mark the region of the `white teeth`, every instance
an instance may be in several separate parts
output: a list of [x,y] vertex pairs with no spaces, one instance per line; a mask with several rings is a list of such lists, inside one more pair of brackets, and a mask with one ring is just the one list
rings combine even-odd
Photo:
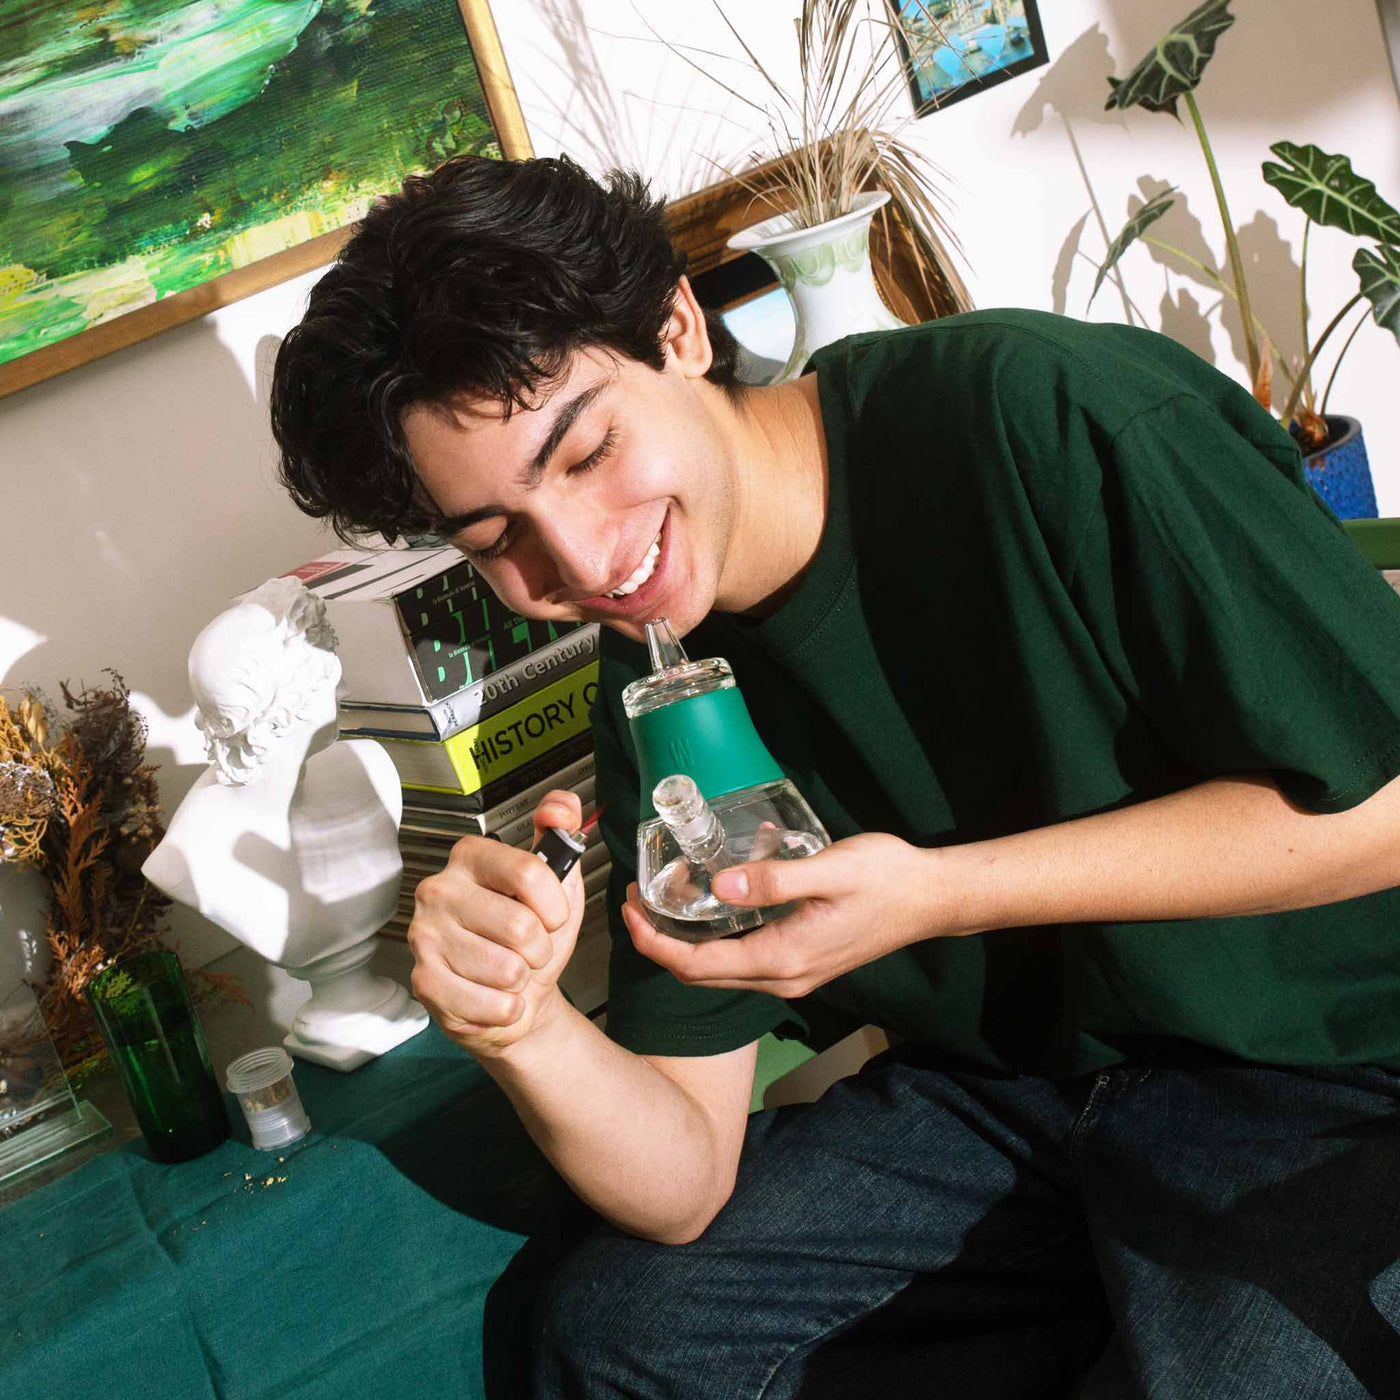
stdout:
[[650,546],[642,562],[624,584],[606,596],[617,598],[629,595],[649,580],[654,570],[660,552],[659,535]]

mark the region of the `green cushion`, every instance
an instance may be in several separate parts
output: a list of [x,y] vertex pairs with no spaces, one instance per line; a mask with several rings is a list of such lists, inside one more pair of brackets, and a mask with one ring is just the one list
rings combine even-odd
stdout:
[[769,1086],[791,1070],[811,1059],[815,1052],[805,1044],[796,1040],[781,1040],[769,1032],[763,1036],[758,1045],[758,1054],[750,1113],[763,1107],[763,1097]]
[[1391,569],[1400,568],[1400,517],[1383,517],[1378,519],[1360,519],[1343,521],[1344,527],[1365,556],[1376,568]]

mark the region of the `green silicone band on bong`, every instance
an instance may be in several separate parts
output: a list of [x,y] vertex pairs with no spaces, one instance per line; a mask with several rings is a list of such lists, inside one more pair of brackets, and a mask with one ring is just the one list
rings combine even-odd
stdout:
[[759,738],[737,686],[679,700],[629,721],[637,753],[640,773],[641,821],[656,816],[651,796],[656,784],[666,777],[681,772],[693,778],[707,802],[735,790],[784,779],[785,775]]

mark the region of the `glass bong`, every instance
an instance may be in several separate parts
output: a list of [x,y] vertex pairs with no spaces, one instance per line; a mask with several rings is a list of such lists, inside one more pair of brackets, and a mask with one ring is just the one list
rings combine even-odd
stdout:
[[814,812],[759,739],[729,664],[720,657],[690,662],[667,619],[658,617],[645,623],[653,672],[624,688],[623,701],[639,763],[642,801],[637,840],[638,883],[641,897],[658,930],[695,943],[749,930],[790,911],[792,904],[739,909],[714,895],[710,881],[721,869],[751,861],[804,857],[830,844],[830,838]]

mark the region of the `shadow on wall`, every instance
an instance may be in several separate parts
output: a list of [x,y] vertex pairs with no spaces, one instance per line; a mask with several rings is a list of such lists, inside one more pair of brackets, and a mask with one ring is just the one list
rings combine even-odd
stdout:
[[[1172,188],[1171,182],[1145,173],[1137,180],[1137,191],[1121,206],[1112,194],[1102,201],[1081,151],[1076,129],[1090,123],[1126,126],[1124,115],[1103,109],[1109,78],[1123,71],[1110,52],[1107,38],[1096,23],[1068,46],[1052,64],[1013,123],[1012,135],[1029,135],[1044,126],[1049,111],[1061,122],[1084,188],[1088,208],[1065,234],[1052,275],[1051,298],[1054,311],[1084,318],[1089,307],[1069,304],[1069,291],[1076,269],[1081,274],[1076,286],[1089,288],[1113,238],[1150,200]],[[1097,297],[1114,299],[1126,322],[1160,330],[1213,364],[1217,360],[1210,336],[1216,320],[1227,330],[1234,356],[1242,365],[1247,360],[1240,319],[1226,287],[1230,279],[1218,212],[1212,204],[1203,221],[1192,209],[1189,197],[1178,191],[1171,209],[1150,227],[1126,257],[1140,268],[1148,257],[1161,270],[1162,290],[1156,305],[1132,298],[1118,266],[1111,270]],[[1303,357],[1297,307],[1299,268],[1275,218],[1261,211],[1236,229],[1256,319],[1270,331],[1276,351],[1286,364],[1296,364]],[[1171,117],[1134,111],[1134,118],[1167,122]],[[1182,155],[1199,162],[1199,152],[1191,149]]]
[[0,685],[38,687],[56,702],[60,680],[74,685],[99,683],[104,666],[121,672],[151,724],[148,761],[159,764],[162,806],[171,812],[204,767],[201,739],[185,717],[192,707],[185,665],[194,636],[231,596],[304,561],[324,546],[324,531],[296,511],[275,479],[266,405],[250,389],[248,377],[209,319],[201,319],[29,388],[0,403],[0,427],[7,457],[26,469],[6,472],[6,504],[12,520],[26,525],[6,532],[7,578],[0,616],[18,625],[12,637],[38,636],[27,652],[13,646],[0,656]]
[[[1208,226],[1216,230],[1221,252],[1218,256],[1200,219],[1192,212],[1189,199],[1178,191],[1173,206],[1142,241],[1146,252],[1162,270],[1164,289],[1159,307],[1160,329],[1213,362],[1214,353],[1210,346],[1210,319],[1219,319],[1229,335],[1233,355],[1243,365],[1247,358],[1240,317],[1235,312],[1233,301],[1221,288],[1230,278],[1217,209],[1212,205],[1207,214]],[[1301,363],[1302,351],[1298,309],[1299,265],[1273,217],[1261,211],[1236,230],[1255,317],[1272,334],[1274,348],[1287,364]],[[1171,188],[1167,182],[1143,176],[1138,182],[1141,197],[1130,198],[1124,218],[1131,217],[1149,200]],[[1199,308],[1190,290],[1179,286],[1181,280],[1196,284],[1205,304]],[[1169,271],[1177,281],[1175,301]],[[1169,246],[1184,257],[1165,250]]]
[[[1100,237],[1096,249],[1106,249],[1122,219],[1115,221],[1112,205],[1106,214],[1080,146],[1076,128],[1087,123],[1121,125],[1121,119],[1105,111],[1102,95],[1116,66],[1106,36],[1096,23],[1071,43],[1046,70],[1028,101],[1022,106],[1012,126],[1012,136],[1028,136],[1040,130],[1050,112],[1063,127],[1089,207],[1069,231],[1061,247],[1052,278],[1053,309],[1059,314],[1067,311],[1067,292],[1078,259],[1100,260],[1080,246],[1091,220]],[[1125,321],[1133,319],[1124,282],[1116,269],[1109,275],[1122,306]]]
[[275,362],[284,337],[272,333],[261,337],[257,344],[254,357],[254,373],[255,395],[261,422],[270,423],[270,399]]
[[[717,112],[708,145],[719,148],[712,157],[701,149],[675,150],[683,123],[658,119],[658,110],[708,113],[730,101],[722,86],[688,71],[686,88],[678,92],[663,75],[669,53],[662,41],[649,32],[640,18],[636,34],[615,35],[590,28],[585,19],[582,0],[537,0],[536,8],[559,56],[535,55],[535,62],[554,71],[540,82],[540,103],[549,105],[552,137],[596,174],[618,166],[645,172],[666,171],[667,197],[679,197],[726,177],[716,164],[733,155],[735,125]],[[638,51],[627,72],[634,78],[650,75],[655,86],[649,95],[623,86],[619,94],[603,75],[610,70],[596,47],[595,34],[625,42]],[[658,133],[666,133],[664,144],[658,145]],[[729,127],[731,135],[722,135],[719,128]]]
[[[640,160],[639,145],[629,110],[619,104],[611,87],[600,81],[602,67],[592,33],[585,21],[580,0],[543,0],[537,7],[550,38],[557,45],[560,56],[551,61],[552,76],[540,86],[548,95],[557,140],[587,156],[591,169],[601,169],[613,164],[637,165]],[[602,149],[593,133],[611,133],[609,149]]]

